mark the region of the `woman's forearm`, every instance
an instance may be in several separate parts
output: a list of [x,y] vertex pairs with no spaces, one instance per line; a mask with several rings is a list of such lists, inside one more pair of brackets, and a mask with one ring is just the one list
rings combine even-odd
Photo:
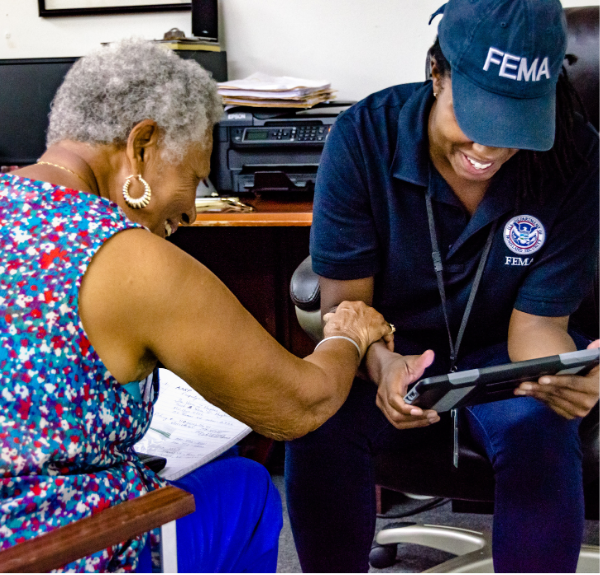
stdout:
[[309,389],[305,389],[305,408],[308,416],[302,426],[306,429],[298,429],[296,433],[300,436],[319,427],[338,410],[347,398],[359,364],[359,358],[355,348],[351,343],[345,340],[336,339],[327,341],[312,354],[303,359],[318,370],[318,374]]
[[352,343],[343,339],[327,340],[306,362],[287,351],[267,333],[218,278],[198,262],[172,245],[142,230],[129,230],[116,235],[100,249],[88,269],[80,290],[79,309],[81,319],[90,341],[107,368],[119,382],[124,383],[144,378],[153,368],[157,360],[187,382],[209,401],[264,435],[278,439],[288,439],[302,435],[319,426],[341,406],[347,396],[359,362],[369,345],[389,333],[389,327],[381,315],[361,302],[343,302],[327,323],[325,335],[349,337],[359,346],[360,354]]

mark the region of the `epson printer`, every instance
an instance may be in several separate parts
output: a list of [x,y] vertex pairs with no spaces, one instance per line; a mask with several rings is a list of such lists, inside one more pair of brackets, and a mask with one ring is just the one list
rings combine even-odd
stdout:
[[275,197],[279,194],[292,194],[302,197],[313,192],[317,170],[325,141],[336,118],[354,102],[331,101],[306,110],[236,107],[226,111],[221,121],[215,127],[210,179],[220,193],[237,193],[252,192],[258,195],[271,194]]

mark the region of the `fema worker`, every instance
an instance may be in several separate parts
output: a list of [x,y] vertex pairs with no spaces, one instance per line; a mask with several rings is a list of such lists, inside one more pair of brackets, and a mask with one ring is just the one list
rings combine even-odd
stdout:
[[[443,7],[438,39],[431,50],[431,81],[392,87],[369,96],[338,119],[328,139],[317,178],[311,245],[313,269],[320,276],[323,314],[343,300],[362,300],[373,306],[396,326],[395,353],[378,344],[372,346],[363,365],[363,379],[356,379],[346,403],[336,415],[316,431],[287,445],[286,474],[290,517],[303,571],[365,572],[375,527],[375,503],[372,455],[380,449],[402,449],[402,444],[418,442],[439,419],[435,411],[423,411],[402,402],[408,386],[422,377],[557,354],[587,347],[590,342],[568,330],[569,315],[576,310],[593,280],[598,234],[598,133],[575,112],[577,98],[563,68],[566,46],[566,22],[559,0],[451,0]],[[578,434],[579,421],[598,401],[598,368],[588,376],[554,376],[520,385],[516,398],[462,409],[461,414],[494,467],[496,483],[493,548],[495,572],[575,572],[584,526],[581,455]],[[432,251],[442,265],[433,266]]]

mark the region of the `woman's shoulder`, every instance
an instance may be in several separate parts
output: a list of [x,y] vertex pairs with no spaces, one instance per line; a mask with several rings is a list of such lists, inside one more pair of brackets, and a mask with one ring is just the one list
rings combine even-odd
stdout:
[[130,221],[120,207],[115,203],[107,199],[98,197],[92,194],[42,181],[36,180],[13,173],[0,174],[0,195],[3,199],[3,217],[18,220],[23,230],[29,223],[39,228],[53,228],[56,233],[82,233],[100,236],[104,233],[112,234],[122,229],[141,226]]

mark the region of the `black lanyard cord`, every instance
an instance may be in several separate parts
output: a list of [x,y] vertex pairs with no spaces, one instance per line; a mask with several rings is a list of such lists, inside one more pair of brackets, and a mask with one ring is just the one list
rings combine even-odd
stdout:
[[478,268],[471,289],[469,297],[463,316],[460,328],[455,343],[453,340],[448,316],[447,305],[443,275],[443,266],[442,259],[438,244],[433,213],[432,202],[430,194],[426,194],[426,202],[430,235],[432,247],[432,255],[442,306],[443,313],[448,335],[450,348],[450,360],[451,364],[450,371],[454,371],[458,352],[481,280],[487,259],[493,242],[493,238],[497,227],[498,219],[494,222],[491,228],[479,262]]

